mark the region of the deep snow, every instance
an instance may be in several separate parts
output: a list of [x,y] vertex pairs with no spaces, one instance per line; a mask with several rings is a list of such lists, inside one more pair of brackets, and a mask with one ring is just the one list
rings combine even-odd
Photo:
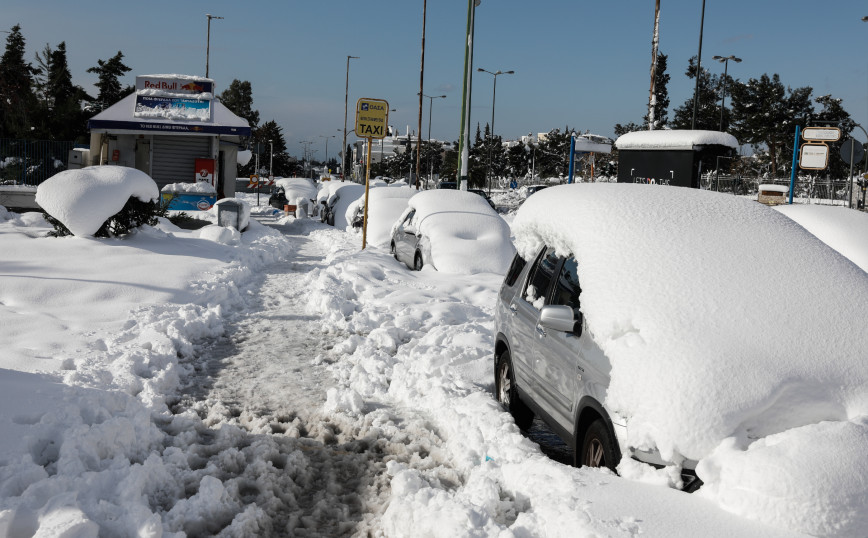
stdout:
[[[377,246],[361,251],[359,236],[309,220],[286,217],[269,207],[254,207],[249,228],[243,233],[209,226],[196,231],[182,230],[165,221],[120,239],[46,238],[47,224],[36,214],[15,215],[0,209],[0,251],[4,252],[0,280],[0,449],[0,535],[97,536],[265,535],[482,536],[795,536],[795,532],[750,521],[757,509],[786,511],[789,506],[752,506],[735,498],[716,504],[700,496],[620,478],[606,471],[570,468],[548,458],[520,432],[492,398],[492,312],[501,274],[466,275],[408,271]],[[199,217],[217,220],[213,211]]]

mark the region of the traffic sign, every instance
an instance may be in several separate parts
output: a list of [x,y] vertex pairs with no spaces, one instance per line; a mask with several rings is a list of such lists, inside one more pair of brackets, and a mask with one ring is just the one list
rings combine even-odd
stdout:
[[[851,138],[842,144],[840,151],[841,158],[848,164],[854,164],[861,161],[865,152],[862,144]],[[851,163],[851,151],[852,153],[853,163]]]
[[805,127],[802,133],[802,138],[807,141],[819,141],[824,142],[839,141],[841,134],[840,128],[834,127]]
[[389,106],[387,101],[378,99],[360,98],[357,103],[355,131],[358,137],[380,139],[385,138],[387,129]]
[[802,144],[800,151],[799,167],[803,169],[822,170],[826,168],[828,164],[829,148],[826,144]]

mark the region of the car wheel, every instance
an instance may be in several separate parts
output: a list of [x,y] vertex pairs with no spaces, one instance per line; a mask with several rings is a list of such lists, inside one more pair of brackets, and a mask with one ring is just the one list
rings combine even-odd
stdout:
[[531,425],[534,416],[532,411],[519,399],[514,378],[510,355],[508,351],[504,351],[500,356],[497,362],[495,380],[495,389],[497,400],[511,415],[520,429],[525,430]]
[[395,242],[391,242],[390,251],[392,256],[397,260],[398,258]]
[[421,253],[417,252],[414,259],[414,270],[419,271],[421,271],[423,267],[423,261]]
[[613,471],[618,464],[614,440],[604,420],[600,418],[593,421],[585,431],[581,442],[576,444],[578,449],[575,454],[575,462],[577,466],[600,467],[607,467]]
[[327,224],[331,226],[334,226],[335,224],[335,216],[333,212],[330,212],[328,215],[327,220]]

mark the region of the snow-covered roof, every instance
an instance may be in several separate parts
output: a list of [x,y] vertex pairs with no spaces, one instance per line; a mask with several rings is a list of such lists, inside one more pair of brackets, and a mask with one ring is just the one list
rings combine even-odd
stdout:
[[713,145],[725,146],[737,149],[740,145],[735,137],[727,133],[717,131],[699,130],[652,130],[648,131],[637,131],[625,134],[616,140],[615,145],[619,150],[692,150],[700,146]]
[[117,103],[96,115],[88,121],[88,129],[95,132],[109,132],[128,131],[137,133],[144,132],[158,132],[170,134],[212,134],[246,136],[250,136],[251,129],[247,120],[236,115],[218,101],[211,100],[211,120],[194,122],[168,118],[139,118],[134,116],[134,111],[137,95],[134,93],[127,96]]

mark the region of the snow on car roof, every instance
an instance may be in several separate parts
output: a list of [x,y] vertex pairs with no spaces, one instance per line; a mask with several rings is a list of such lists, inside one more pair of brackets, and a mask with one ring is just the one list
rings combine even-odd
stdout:
[[[420,192],[413,187],[403,184],[392,186],[384,183],[372,187],[369,192],[367,232],[367,242],[372,245],[388,247],[391,236],[391,231],[395,223],[407,207],[407,200]],[[353,213],[364,204],[364,197],[360,197],[347,211]]]
[[409,206],[417,211],[415,219],[422,234],[430,239],[433,264],[439,271],[457,273],[477,273],[484,272],[505,273],[515,251],[511,243],[509,226],[489,205],[484,198],[474,193],[448,189],[436,189],[421,192],[409,200]]
[[619,150],[643,149],[648,150],[691,150],[698,146],[711,145],[720,145],[738,149],[739,144],[736,138],[728,133],[704,130],[653,130],[649,131],[636,131],[622,135],[614,143]]
[[630,446],[656,446],[667,460],[677,454],[699,460],[727,437],[756,438],[824,420],[845,421],[868,413],[868,370],[864,359],[868,341],[863,325],[868,316],[868,275],[798,225],[767,206],[729,195],[685,188],[622,184],[575,184],[548,188],[527,199],[512,224],[517,249],[525,259],[533,259],[542,244],[552,245],[561,254],[576,253],[582,290],[581,306],[589,333],[611,362],[611,382],[605,402],[626,420]]

